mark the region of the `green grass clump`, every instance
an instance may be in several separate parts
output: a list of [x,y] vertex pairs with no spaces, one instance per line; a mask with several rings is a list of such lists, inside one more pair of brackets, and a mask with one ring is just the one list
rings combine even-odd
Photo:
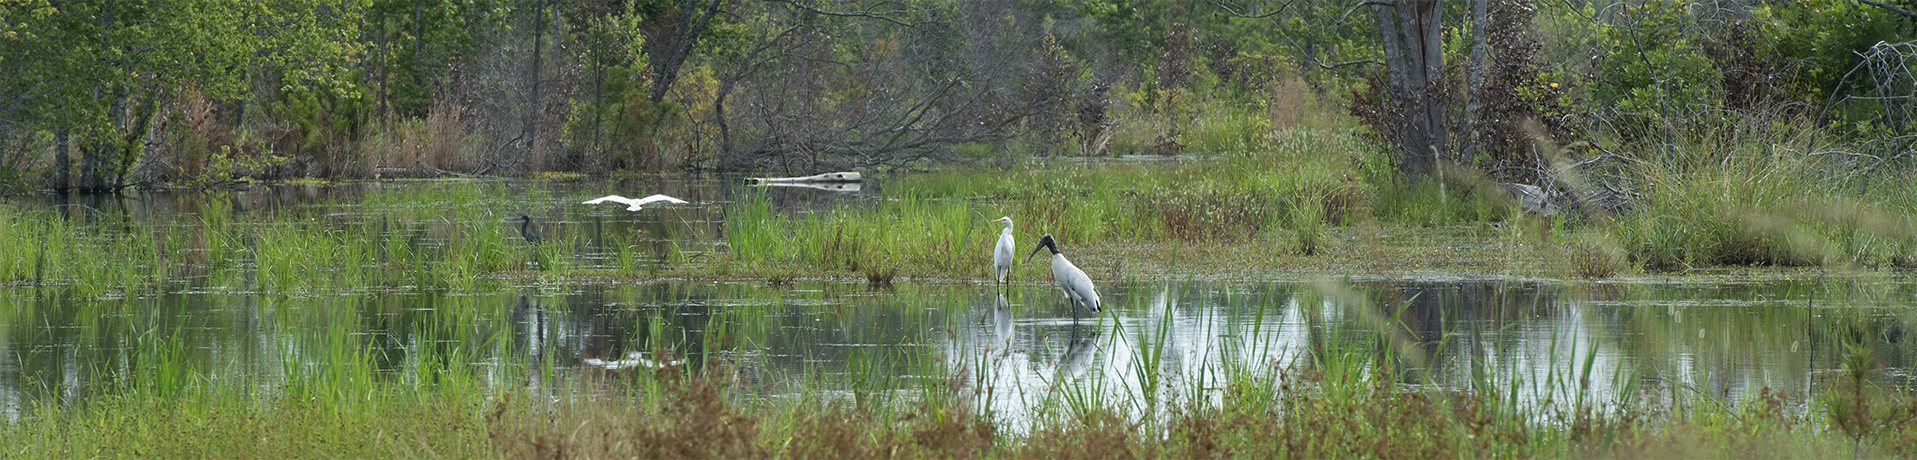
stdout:
[[1916,201],[1910,180],[1854,172],[1855,164],[1803,153],[1834,149],[1799,131],[1781,135],[1729,134],[1716,138],[1697,139],[1642,165],[1634,172],[1643,184],[1634,205],[1604,227],[1636,263],[1659,270],[1718,265],[1831,266],[1889,267],[1908,259],[1917,241]]
[[928,200],[909,195],[865,208],[845,207],[793,216],[776,212],[762,199],[747,199],[729,208],[729,230],[727,237],[731,261],[778,272],[775,267],[803,267],[839,273],[855,273],[872,279],[875,284],[894,275],[931,276],[969,272],[973,267],[962,265],[976,258],[960,256],[987,250],[979,238],[972,237],[980,230],[979,212],[969,202],[953,200]]

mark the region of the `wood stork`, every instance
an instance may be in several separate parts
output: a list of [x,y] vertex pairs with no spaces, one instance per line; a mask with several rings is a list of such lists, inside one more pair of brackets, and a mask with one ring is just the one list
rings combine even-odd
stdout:
[[1045,234],[1029,256],[1028,261],[1041,249],[1048,249],[1052,252],[1051,269],[1055,279],[1068,296],[1075,304],[1084,306],[1095,312],[1099,312],[1101,302],[1092,282],[1086,274],[1063,256],[1059,251],[1051,234]]
[[1015,258],[1015,245],[1013,233],[1014,222],[1007,216],[991,221],[995,223],[1001,223],[1005,225],[997,242],[994,252],[994,265],[999,283],[1004,283]]
[[644,198],[636,199],[627,198],[619,195],[611,195],[583,202],[582,204],[598,204],[606,202],[614,202],[628,204],[627,211],[640,211],[644,205],[660,202],[675,204],[684,204],[689,202],[683,200],[661,194],[655,194]]
[[538,229],[533,223],[531,218],[526,215],[522,215],[513,220],[520,221],[519,231],[524,239],[530,243],[539,243],[543,240]]

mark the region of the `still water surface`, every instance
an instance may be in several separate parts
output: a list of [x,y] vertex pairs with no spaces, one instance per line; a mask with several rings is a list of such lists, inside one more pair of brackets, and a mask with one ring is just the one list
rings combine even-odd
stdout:
[[[1596,282],[1521,278],[1468,278],[1223,281],[1153,279],[1100,283],[1108,308],[1101,316],[1073,309],[1047,279],[1001,287],[985,282],[981,280],[903,280],[888,288],[838,282],[719,282],[583,283],[509,277],[469,290],[386,288],[286,295],[240,286],[207,286],[190,276],[150,293],[87,299],[54,287],[0,286],[0,410],[11,418],[34,406],[73,405],[116,389],[109,383],[154,366],[186,367],[198,376],[178,385],[234,385],[266,399],[295,375],[322,372],[357,354],[372,362],[380,379],[422,384],[423,368],[459,367],[495,388],[523,388],[560,398],[599,388],[582,383],[677,362],[732,373],[745,388],[771,397],[807,389],[911,388],[953,380],[980,395],[980,404],[1013,421],[1049,398],[1092,393],[1116,402],[1213,396],[1229,375],[1270,375],[1307,366],[1309,353],[1384,349],[1412,371],[1398,377],[1402,385],[1502,392],[1515,386],[1526,400],[1563,399],[1547,382],[1589,386],[1589,394],[1606,400],[1627,392],[1680,393],[1733,399],[1765,387],[1801,396],[1821,388],[1852,344],[1870,347],[1892,382],[1906,382],[1914,361],[1906,334],[1912,321],[1913,285],[1902,278],[1871,276],[1818,277],[1752,276],[1660,277]],[[500,219],[533,214],[549,237],[571,234],[581,245],[569,255],[586,267],[618,264],[616,252],[598,245],[602,234],[646,234],[689,251],[724,252],[725,202],[762,192],[784,212],[810,212],[880,200],[873,183],[856,192],[785,188],[758,192],[727,179],[634,179],[617,182],[503,182],[482,185],[503,198],[480,203],[444,203],[429,199],[439,188],[475,186],[437,182],[263,187],[237,192],[136,196],[73,203],[45,197],[17,204],[87,225],[189,225],[210,206],[238,215],[266,214],[325,223],[391,218],[396,228],[456,225],[392,209],[485,206]],[[670,193],[698,204],[636,213],[578,205],[586,197]],[[374,207],[361,200],[388,200],[393,193],[429,198]]]

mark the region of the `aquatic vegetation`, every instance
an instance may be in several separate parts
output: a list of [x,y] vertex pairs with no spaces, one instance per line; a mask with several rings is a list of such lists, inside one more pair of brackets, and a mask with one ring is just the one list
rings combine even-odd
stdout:
[[[1144,323],[1088,322],[1102,334],[1063,340],[1123,352],[1080,377],[1067,374],[1028,399],[1022,416],[992,411],[989,366],[946,366],[941,358],[883,347],[855,350],[841,368],[814,367],[766,392],[718,339],[779,326],[753,320],[766,316],[749,306],[703,325],[707,340],[688,359],[658,317],[645,321],[644,340],[663,367],[580,371],[578,378],[557,380],[551,355],[532,354],[510,332],[480,327],[479,308],[456,296],[429,299],[436,311],[407,315],[407,326],[376,328],[357,324],[350,309],[297,310],[303,324],[327,325],[268,350],[285,358],[264,381],[209,378],[222,359],[178,344],[181,328],[159,315],[126,319],[145,331],[131,346],[128,366],[108,369],[95,384],[113,388],[79,403],[35,406],[0,424],[0,451],[10,456],[288,456],[823,457],[870,456],[1002,458],[1119,457],[1401,458],[1535,458],[1748,456],[1802,458],[1903,456],[1915,441],[1900,421],[1912,394],[1880,383],[1869,351],[1848,352],[1844,378],[1820,395],[1789,395],[1766,388],[1741,396],[1638,387],[1645,375],[1629,369],[1605,370],[1595,344],[1569,334],[1553,335],[1532,372],[1481,361],[1447,372],[1425,359],[1428,346],[1391,330],[1406,321],[1407,305],[1358,288],[1331,283],[1299,299],[1302,303],[1347,302],[1351,317],[1308,316],[1311,349],[1286,363],[1263,363],[1280,331],[1253,328],[1221,332],[1220,352],[1193,363],[1167,325],[1190,319],[1172,289],[1113,309],[1145,309]],[[1282,296],[1254,290],[1225,301],[1258,307],[1232,314],[1279,315]],[[851,337],[856,343],[926,342],[937,332],[915,327],[902,338]],[[926,324],[963,323],[952,312],[920,312],[901,319]],[[1415,384],[1449,372],[1475,379],[1462,386]],[[1213,376],[1192,387],[1170,376],[1179,372]],[[1859,326],[1842,318],[1826,318],[1816,331]],[[386,362],[390,342],[404,344],[400,362]],[[987,363],[990,356],[956,358],[956,362]],[[1343,321],[1384,324],[1386,328],[1352,327]],[[1600,380],[1619,393],[1593,391]],[[379,338],[379,330],[405,332]]]

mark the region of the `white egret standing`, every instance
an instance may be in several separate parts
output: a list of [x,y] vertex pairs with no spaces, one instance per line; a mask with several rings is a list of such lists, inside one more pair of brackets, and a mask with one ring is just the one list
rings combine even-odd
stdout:
[[1068,296],[1075,304],[1084,306],[1095,312],[1100,312],[1100,299],[1092,282],[1086,274],[1063,256],[1059,251],[1053,238],[1050,234],[1045,234],[1032,252],[1028,257],[1028,261],[1041,249],[1048,249],[1052,252],[1051,269],[1055,279]]
[[689,202],[683,200],[661,194],[656,194],[638,199],[627,198],[619,195],[611,195],[583,202],[582,204],[597,204],[607,202],[616,202],[629,205],[625,210],[632,211],[640,211],[643,205],[659,202],[663,202],[675,204],[684,204]]
[[1013,221],[1008,217],[1002,217],[991,222],[1004,224],[1005,226],[996,244],[994,252],[994,265],[999,283],[1004,283],[1015,258],[1015,245],[1013,233]]

